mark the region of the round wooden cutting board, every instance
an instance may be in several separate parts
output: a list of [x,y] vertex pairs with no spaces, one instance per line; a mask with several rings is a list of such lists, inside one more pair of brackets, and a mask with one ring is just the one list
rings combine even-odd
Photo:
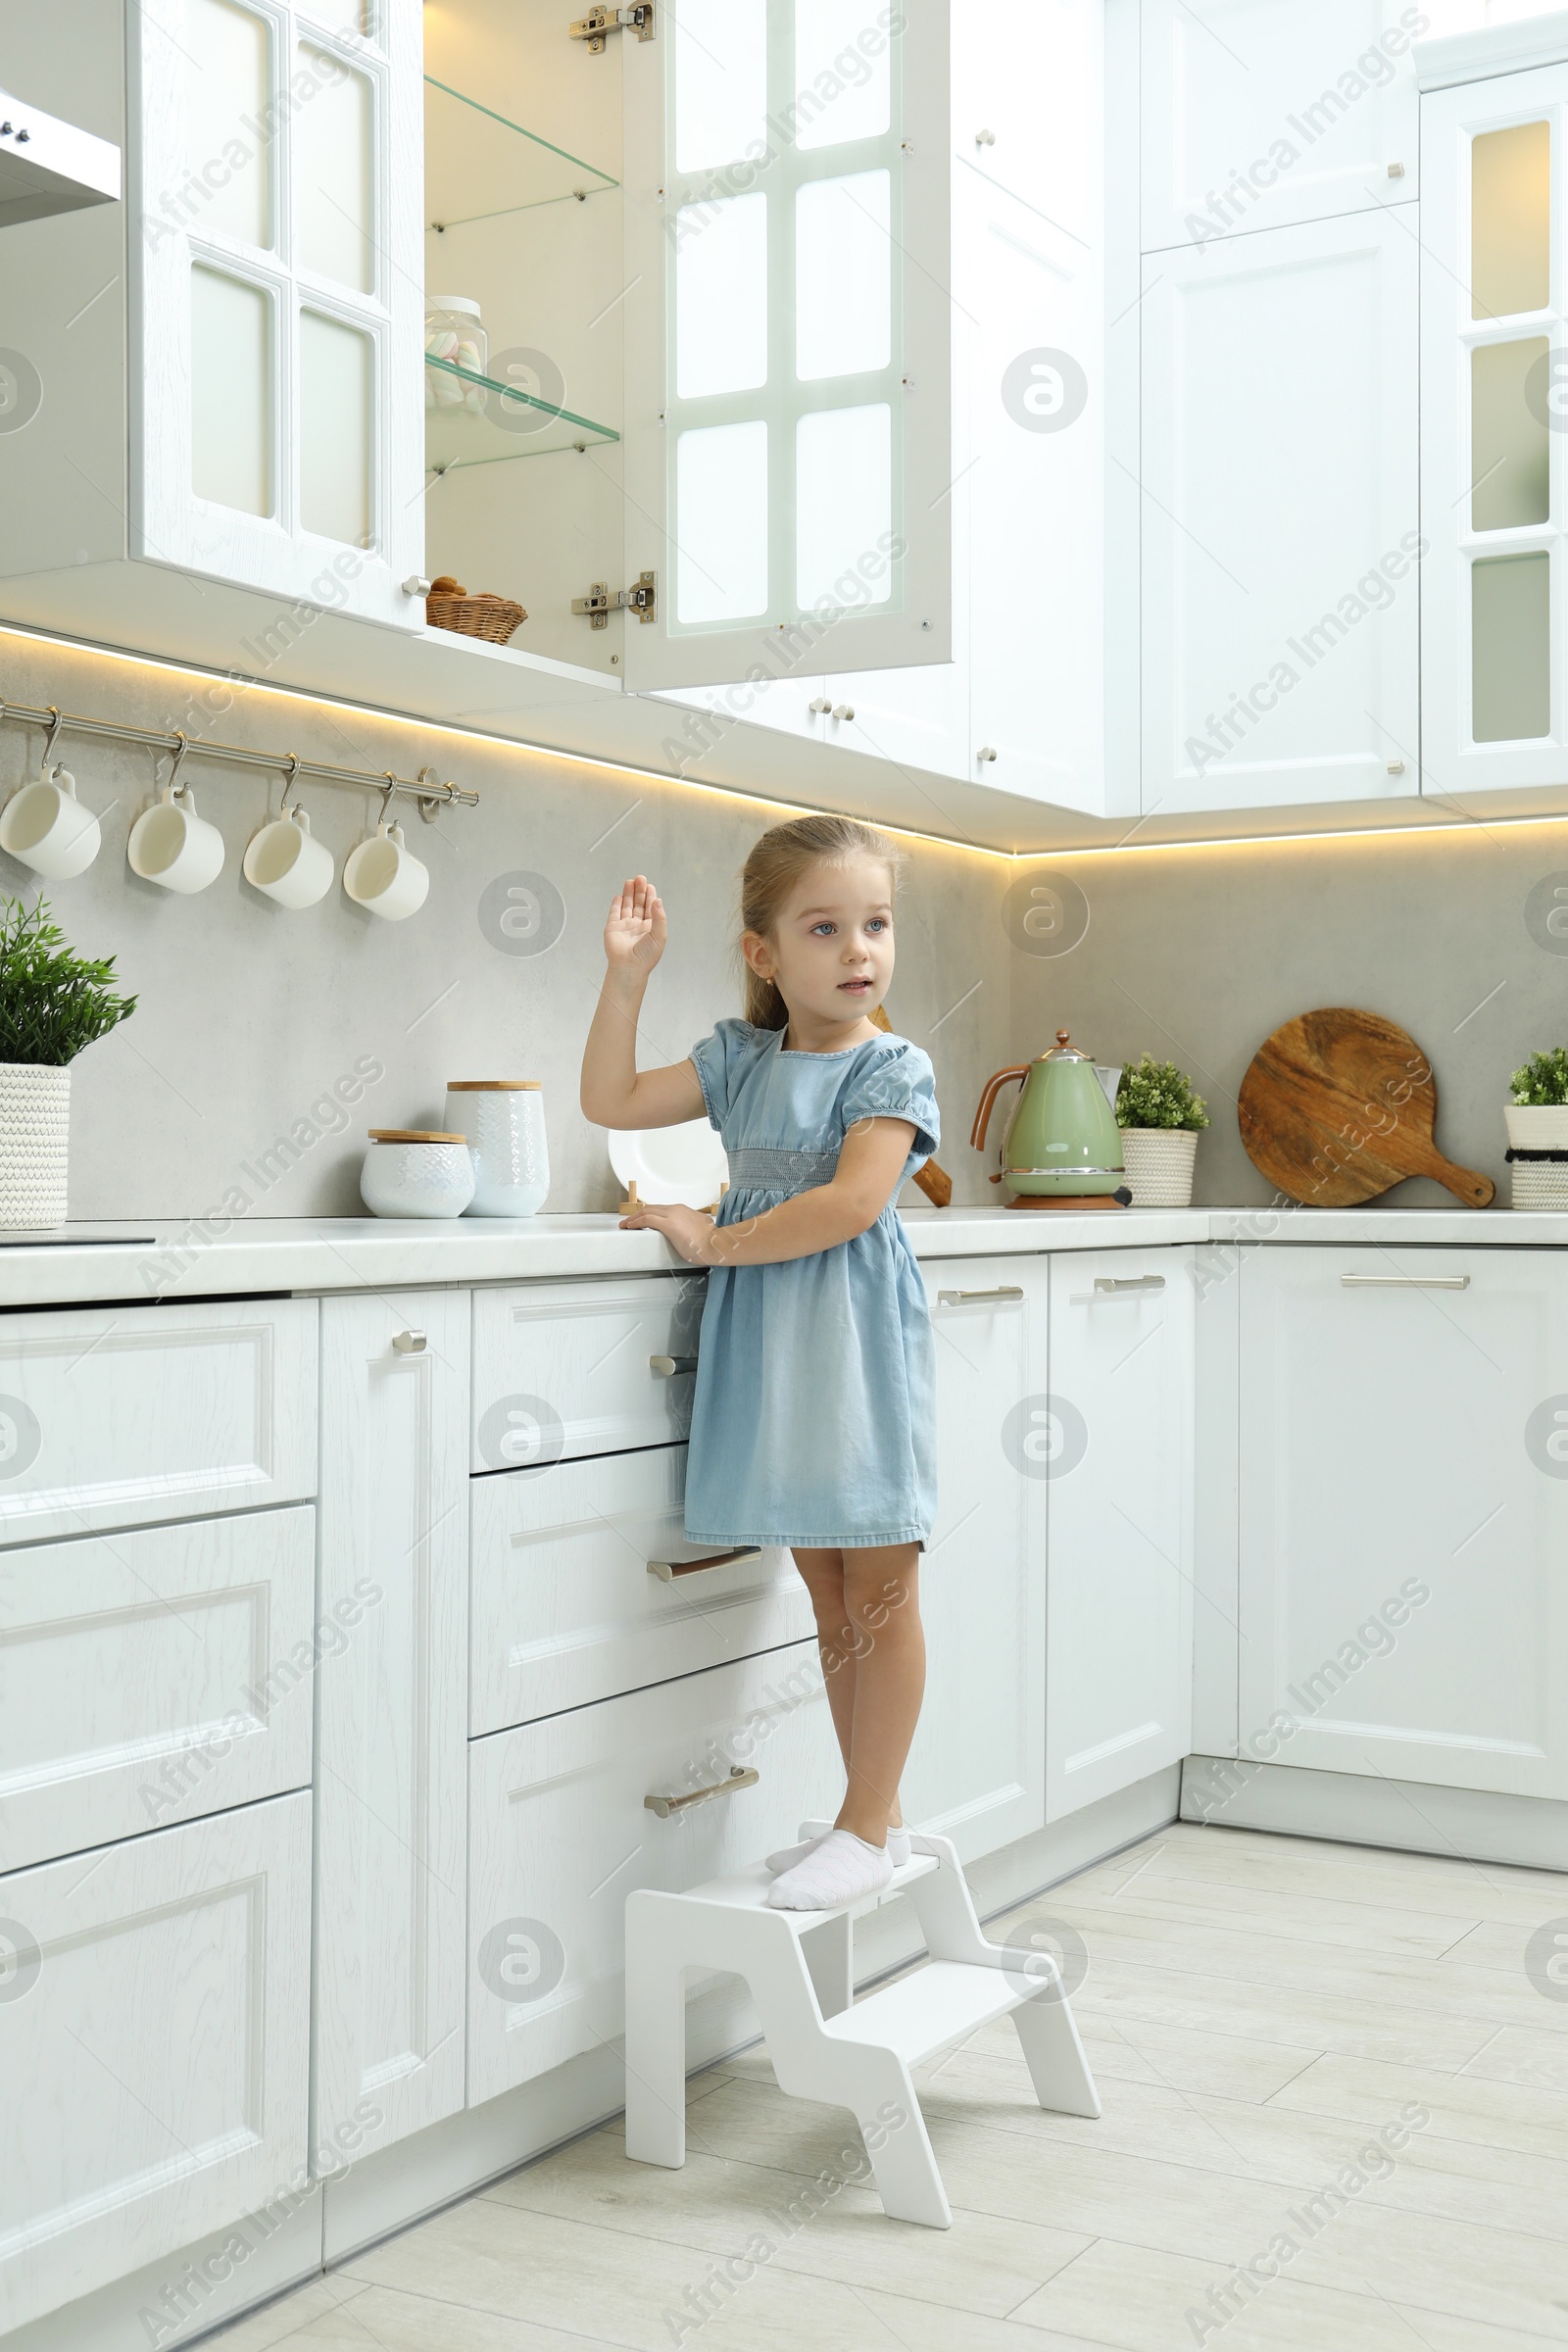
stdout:
[[1491,1206],[1496,1190],[1491,1178],[1446,1160],[1435,1146],[1436,1089],[1428,1057],[1405,1031],[1381,1016],[1354,1008],[1331,1007],[1305,1013],[1282,1025],[1259,1047],[1241,1085],[1238,1107],[1242,1139],[1250,1157],[1268,1181],[1289,1198],[1308,1206],[1339,1207],[1362,1203],[1411,1176],[1433,1177],[1468,1207]]

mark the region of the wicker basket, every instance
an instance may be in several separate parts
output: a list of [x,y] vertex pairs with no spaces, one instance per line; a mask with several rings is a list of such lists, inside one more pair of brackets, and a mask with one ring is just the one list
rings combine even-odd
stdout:
[[426,600],[426,614],[429,625],[485,639],[496,644],[506,644],[528,615],[522,605],[487,591],[470,595],[448,574],[433,581]]

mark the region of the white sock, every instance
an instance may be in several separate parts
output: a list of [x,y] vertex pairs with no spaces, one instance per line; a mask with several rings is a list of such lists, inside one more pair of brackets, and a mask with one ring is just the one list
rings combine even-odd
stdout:
[[891,1881],[894,1867],[886,1846],[873,1846],[846,1830],[836,1829],[829,1831],[802,1862],[778,1877],[766,1896],[769,1906],[802,1910],[829,1909],[884,1890]]
[[[774,1876],[781,1875],[794,1867],[818,1847],[828,1832],[824,1830],[793,1845],[777,1850],[766,1857],[766,1867]],[[901,1867],[911,1858],[909,1832],[906,1826],[889,1827],[887,1835],[887,1851],[895,1868]]]

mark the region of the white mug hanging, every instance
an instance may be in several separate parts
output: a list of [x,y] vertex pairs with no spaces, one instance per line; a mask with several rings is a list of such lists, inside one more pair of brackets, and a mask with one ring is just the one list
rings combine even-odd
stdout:
[[391,922],[405,919],[422,906],[429,887],[429,871],[407,848],[400,823],[381,816],[374,836],[361,842],[350,854],[344,866],[344,888],[349,897],[368,911]]
[[335,869],[330,852],[312,836],[308,813],[296,804],[258,831],[246,849],[242,871],[253,887],[286,908],[301,909],[318,903],[331,887]]
[[99,818],[76,802],[74,777],[61,765],[45,766],[37,779],[19,788],[0,813],[0,849],[43,877],[54,880],[70,879],[83,872],[96,856],[102,842]]
[[137,875],[180,895],[193,895],[210,885],[221,868],[225,852],[222,837],[217,827],[199,817],[190,789],[172,780],[163,787],[159,802],[139,815],[129,835],[126,858]]

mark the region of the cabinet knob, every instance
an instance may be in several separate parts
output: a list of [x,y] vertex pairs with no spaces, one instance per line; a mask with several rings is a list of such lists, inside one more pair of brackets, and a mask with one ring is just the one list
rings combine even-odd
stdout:
[[843,703],[832,708],[831,715],[835,721],[854,721],[856,714],[854,705]]
[[402,584],[402,592],[411,598],[421,599],[426,598],[430,593],[433,581],[418,574],[409,575]]
[[1405,176],[1405,165],[1400,161],[1389,162],[1387,169],[1387,176],[1394,180]]
[[660,1378],[672,1378],[696,1372],[698,1360],[696,1355],[680,1355],[654,1354],[649,1359],[651,1371]]
[[427,1336],[423,1331],[406,1330],[394,1336],[392,1343],[393,1350],[403,1354],[416,1354],[425,1352],[427,1346]]
[[995,146],[996,141],[995,133],[987,127],[975,132],[974,142],[977,147]]
[[981,762],[995,762],[998,758],[998,753],[996,747],[986,746],[981,746],[976,755],[977,760]]
[[828,698],[820,696],[811,701],[808,708],[811,712],[817,714],[829,714],[834,707]]
[[1405,763],[1402,758],[1387,761],[1387,772],[1392,775],[1399,775],[1405,772]]

